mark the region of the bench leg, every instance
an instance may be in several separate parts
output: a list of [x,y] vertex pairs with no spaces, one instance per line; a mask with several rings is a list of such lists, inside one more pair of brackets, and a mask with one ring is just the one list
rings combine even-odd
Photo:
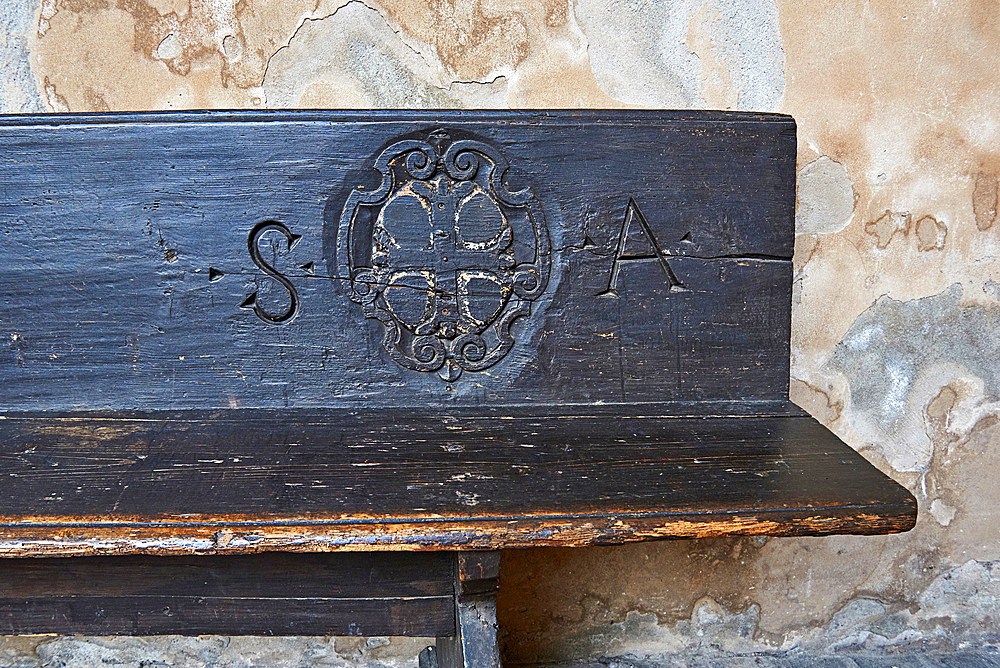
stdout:
[[420,668],[501,668],[501,663],[497,635],[496,600],[499,573],[500,555],[499,551],[485,552],[465,552],[457,554],[456,583],[456,636],[437,638],[436,652],[429,648],[420,656]]

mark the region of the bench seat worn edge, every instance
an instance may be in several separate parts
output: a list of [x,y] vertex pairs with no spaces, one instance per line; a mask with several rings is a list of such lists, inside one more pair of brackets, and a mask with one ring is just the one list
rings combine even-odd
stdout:
[[914,498],[812,418],[790,405],[783,415],[698,415],[706,406],[695,406],[690,414],[668,415],[617,407],[539,414],[532,409],[490,410],[397,411],[388,423],[381,411],[333,410],[299,416],[263,411],[145,413],[122,415],[9,415],[0,421],[5,483],[0,492],[0,552],[6,554],[121,552],[241,552],[263,550],[491,549],[535,545],[599,545],[660,538],[754,534],[778,536],[896,532],[911,528],[915,517]]

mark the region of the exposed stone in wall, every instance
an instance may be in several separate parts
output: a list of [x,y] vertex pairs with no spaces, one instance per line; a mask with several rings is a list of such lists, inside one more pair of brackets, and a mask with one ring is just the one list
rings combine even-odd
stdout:
[[[902,536],[680,541],[584,550],[536,550],[507,554],[499,615],[511,661],[568,661],[613,656],[659,666],[727,653],[782,658],[811,654],[960,649],[1000,643],[1000,543],[992,517],[1000,501],[1000,429],[995,425],[1000,404],[1000,236],[997,225],[1000,166],[1000,24],[995,3],[988,0],[869,2],[560,0],[282,0],[14,0],[0,4],[5,39],[0,44],[0,102],[4,111],[310,107],[708,107],[783,111],[795,115],[800,133],[792,352],[791,397],[918,496],[920,514],[916,530]],[[57,665],[75,658],[132,665],[160,661],[181,665],[414,665],[421,641],[394,639],[112,639],[14,638],[0,642],[0,664]]]
[[29,637],[5,639],[0,651],[0,663],[4,668],[67,667],[85,667],[109,665],[143,668],[154,666],[182,666],[224,668],[245,668],[251,666],[274,668],[313,666],[325,668],[344,668],[361,665],[377,668],[393,668],[417,665],[413,658],[426,644],[426,640],[402,638],[329,638],[301,637],[265,638],[249,637],[191,637],[165,636],[148,638],[57,638]]

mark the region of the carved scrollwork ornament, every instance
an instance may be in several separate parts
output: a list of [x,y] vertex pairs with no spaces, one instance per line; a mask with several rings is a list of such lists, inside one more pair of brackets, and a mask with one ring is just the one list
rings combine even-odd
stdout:
[[442,129],[416,137],[401,138],[384,149],[373,162],[381,180],[375,189],[355,188],[349,193],[341,215],[337,240],[337,266],[350,272],[349,295],[366,317],[379,321],[383,329],[383,346],[391,359],[409,370],[437,373],[446,382],[456,381],[464,371],[479,372],[502,360],[516,341],[512,329],[516,320],[531,313],[531,303],[544,293],[550,270],[550,241],[541,208],[529,187],[511,191],[507,184],[509,165],[502,153],[490,144],[464,133],[460,138]]

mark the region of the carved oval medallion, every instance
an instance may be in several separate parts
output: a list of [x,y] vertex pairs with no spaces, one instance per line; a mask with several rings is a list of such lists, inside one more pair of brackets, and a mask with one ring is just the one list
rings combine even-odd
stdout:
[[496,148],[474,137],[437,130],[418,137],[403,138],[384,149],[375,159],[374,168],[382,176],[377,189],[354,188],[349,194],[341,216],[338,237],[338,265],[349,270],[351,300],[360,305],[366,317],[378,320],[383,326],[383,346],[393,360],[409,370],[437,373],[444,381],[455,381],[463,371],[479,372],[493,365],[506,355],[515,342],[511,327],[517,318],[530,314],[531,303],[544,292],[549,275],[550,245],[542,211],[530,188],[511,191],[505,184],[509,163]]

